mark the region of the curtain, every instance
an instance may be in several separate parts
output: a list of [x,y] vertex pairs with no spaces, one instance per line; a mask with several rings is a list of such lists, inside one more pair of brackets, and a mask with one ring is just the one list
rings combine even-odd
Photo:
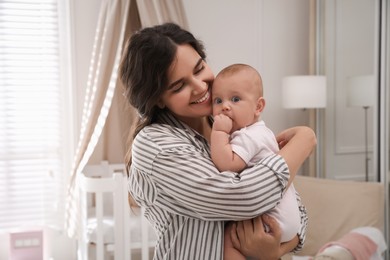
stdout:
[[139,28],[167,22],[175,22],[184,28],[188,27],[183,5],[180,0],[103,0],[101,6],[90,66],[78,147],[76,151],[71,174],[71,179],[68,191],[67,202],[66,229],[69,237],[79,237],[80,211],[77,177],[88,162],[101,135],[103,139],[104,146],[103,159],[113,162],[123,162],[124,155],[126,150],[126,140],[132,119],[136,116],[134,111],[127,103],[122,94],[123,90],[117,74],[123,46],[128,37]]
[[110,109],[118,79],[118,69],[119,65],[128,22],[129,22],[130,0],[102,0],[98,20],[91,60],[90,64],[81,125],[79,140],[72,167],[71,176],[68,191],[66,209],[66,221],[65,223],[68,236],[73,237],[78,237],[80,210],[78,189],[77,183],[76,179],[88,161],[99,139],[106,121],[108,113]]
[[137,0],[137,3],[141,21],[142,26],[146,27],[159,24],[166,22],[174,22],[180,25],[184,28],[188,29],[188,24],[182,0]]

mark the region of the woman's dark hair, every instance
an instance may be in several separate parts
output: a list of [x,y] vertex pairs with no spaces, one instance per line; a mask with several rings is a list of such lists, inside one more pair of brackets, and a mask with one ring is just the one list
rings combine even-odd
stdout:
[[[175,58],[178,45],[183,45],[187,44],[191,45],[198,54],[204,59],[206,58],[203,45],[192,34],[173,23],[166,23],[164,24],[145,28],[138,31],[133,34],[126,43],[120,66],[120,77],[125,89],[125,95],[131,105],[137,110],[139,117],[132,130],[129,137],[129,146],[138,133],[143,127],[152,123],[156,120],[156,116],[160,109],[157,104],[168,84],[168,71]],[[130,148],[126,158],[128,166],[131,163]]]

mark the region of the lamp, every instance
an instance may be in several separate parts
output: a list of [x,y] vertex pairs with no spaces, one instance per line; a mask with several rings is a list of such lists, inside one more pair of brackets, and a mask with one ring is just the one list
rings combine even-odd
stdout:
[[374,75],[363,75],[357,76],[349,77],[347,81],[347,106],[361,107],[364,109],[365,137],[365,180],[368,181],[368,171],[369,173],[368,166],[369,159],[368,152],[368,123],[367,118],[368,108],[373,106],[375,102],[375,79]]
[[[290,76],[283,78],[282,83],[282,103],[284,108],[290,109],[294,109],[298,108],[303,109],[312,109],[325,108],[327,100],[326,87],[326,77],[318,75],[305,75],[301,76]],[[320,123],[321,123],[319,118],[317,115],[316,120],[315,132],[317,137],[318,143],[316,147],[316,177],[321,177],[321,163],[320,158],[322,157],[320,147],[321,138],[320,128],[321,130]]]

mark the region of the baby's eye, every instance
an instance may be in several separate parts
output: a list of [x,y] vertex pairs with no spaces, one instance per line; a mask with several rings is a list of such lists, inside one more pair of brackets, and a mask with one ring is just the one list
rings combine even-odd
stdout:
[[214,100],[214,104],[221,104],[222,103],[222,99],[220,98],[215,98]]
[[232,97],[231,101],[232,99],[232,102],[239,102],[240,100],[241,99],[237,96],[233,96],[235,97]]

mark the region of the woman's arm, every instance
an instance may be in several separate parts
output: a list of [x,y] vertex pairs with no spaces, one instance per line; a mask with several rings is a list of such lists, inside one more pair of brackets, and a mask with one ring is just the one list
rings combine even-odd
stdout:
[[300,126],[287,129],[276,136],[277,141],[281,149],[278,154],[282,156],[286,162],[288,166],[290,174],[289,183],[288,185],[290,185],[299,169],[302,165],[304,161],[308,158],[317,143],[316,137],[314,132],[311,128],[304,126]]

